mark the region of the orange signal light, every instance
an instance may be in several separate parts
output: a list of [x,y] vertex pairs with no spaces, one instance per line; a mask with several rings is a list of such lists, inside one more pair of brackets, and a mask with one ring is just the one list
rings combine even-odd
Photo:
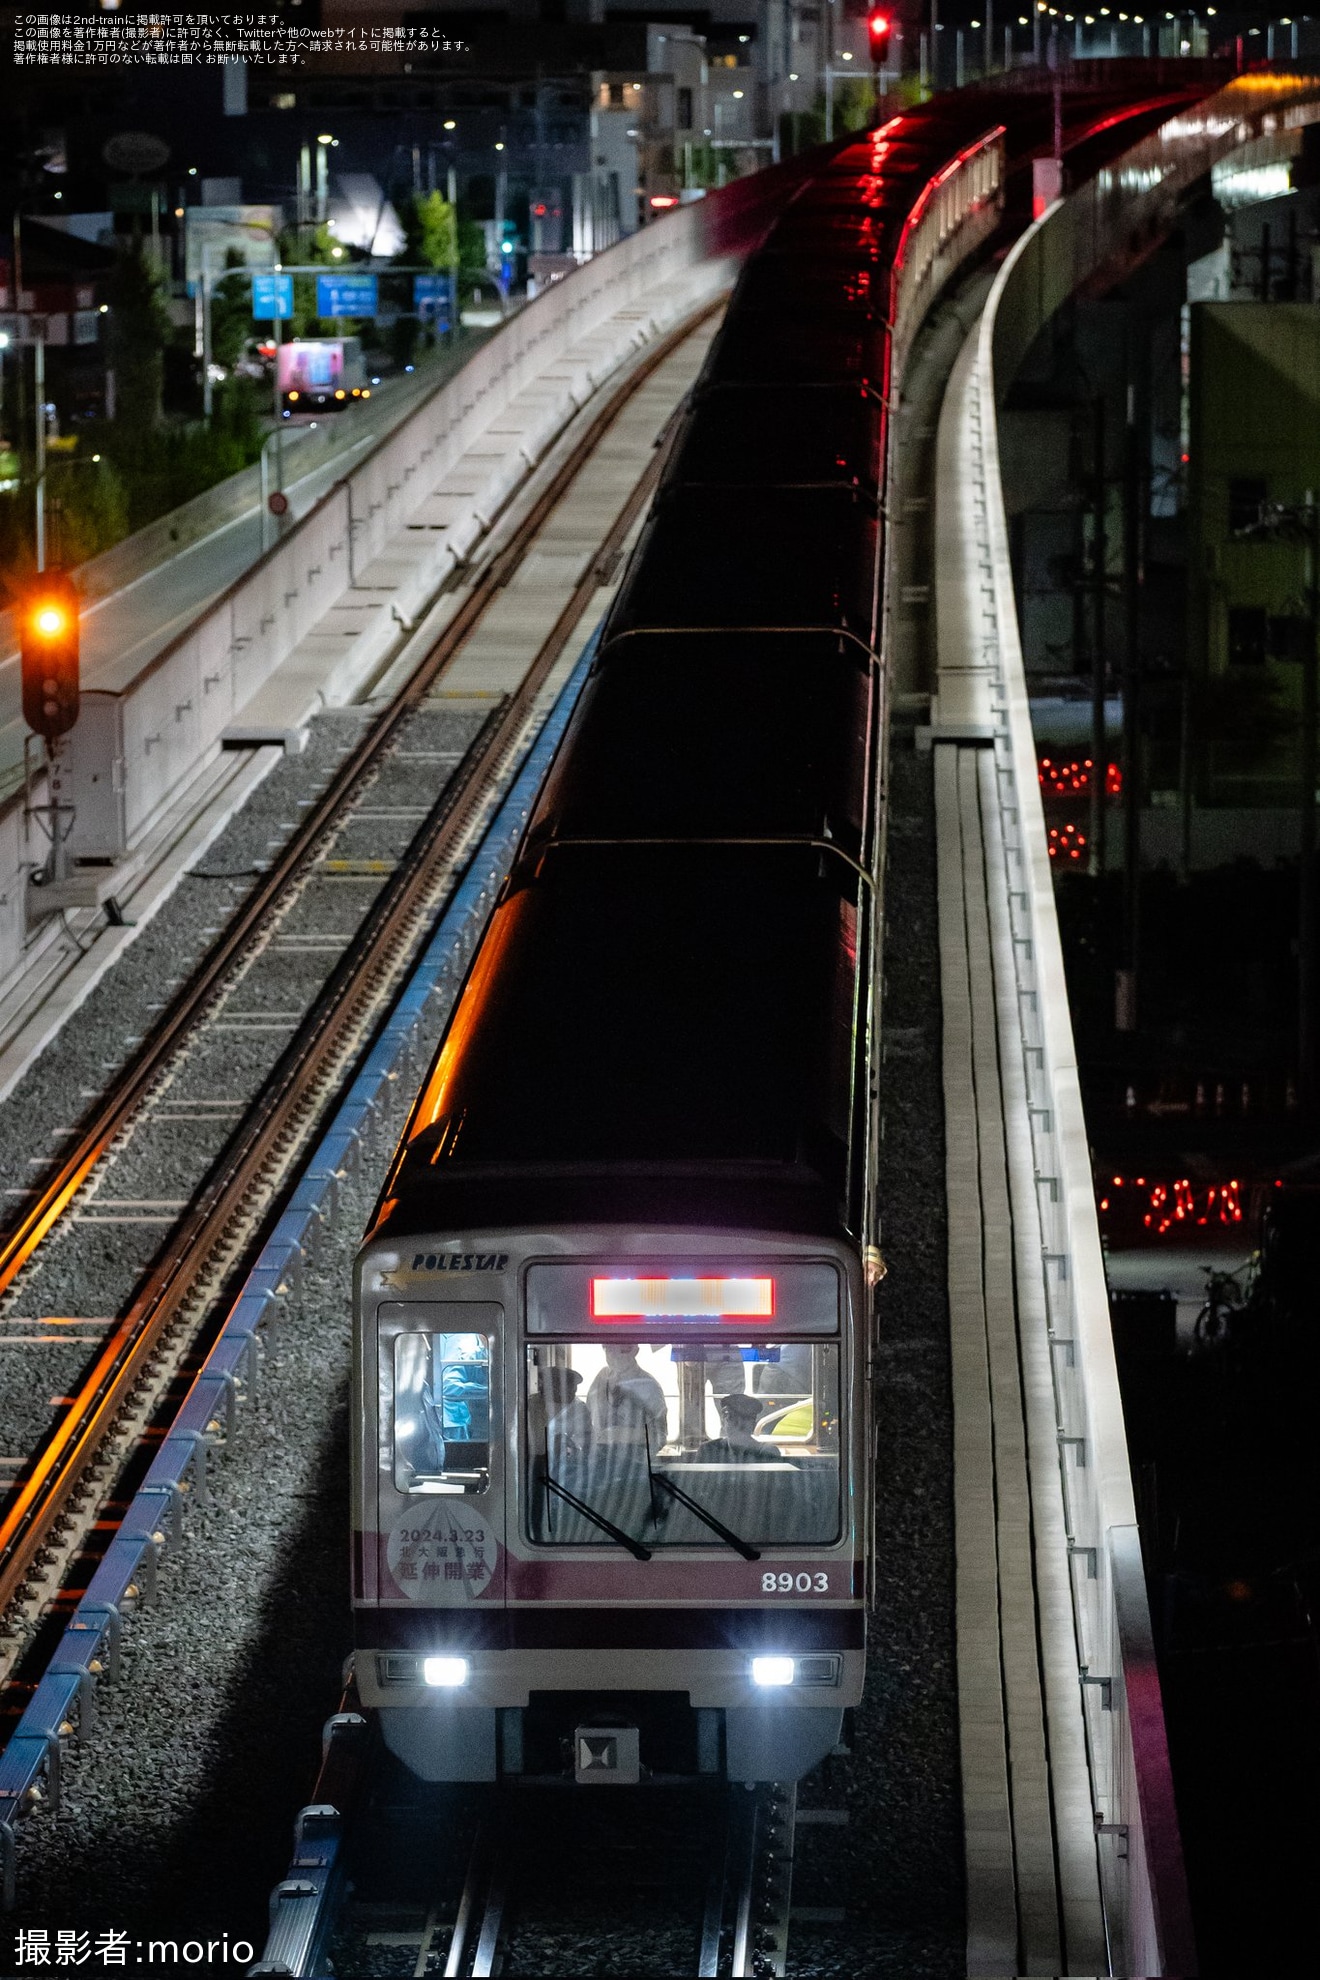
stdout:
[[53,571],[43,574],[31,588],[19,616],[22,709],[30,730],[52,743],[74,726],[80,706],[79,667],[80,630],[77,594],[66,572]]

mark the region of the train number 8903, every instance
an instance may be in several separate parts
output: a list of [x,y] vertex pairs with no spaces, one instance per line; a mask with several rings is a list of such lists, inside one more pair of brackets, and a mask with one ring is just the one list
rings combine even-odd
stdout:
[[793,1593],[827,1593],[829,1589],[829,1575],[823,1571],[812,1573],[804,1571],[796,1573],[766,1571],[762,1577],[762,1591],[766,1593],[788,1594]]

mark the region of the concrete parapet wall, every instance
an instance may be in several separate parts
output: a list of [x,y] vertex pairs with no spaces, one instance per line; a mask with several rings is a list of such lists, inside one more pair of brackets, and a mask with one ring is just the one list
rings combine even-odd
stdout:
[[[307,686],[308,707],[347,700],[376,674],[554,437],[630,353],[716,295],[732,276],[721,235],[751,243],[799,174],[773,173],[755,201],[745,191],[733,217],[691,206],[628,238],[537,298],[476,350],[466,366],[428,397],[259,561],[138,673],[122,692],[126,811],[130,848],[229,735],[244,741],[244,720],[282,667]],[[21,793],[0,807],[0,986],[21,966],[25,953],[27,872],[44,858],[45,844],[26,827]],[[516,419],[499,429],[517,400]]]
[[1123,269],[1176,223],[1184,197],[1218,157],[1320,117],[1320,85],[1304,78],[1244,78],[1177,116],[1031,227],[1007,258],[951,381],[940,422],[937,605],[940,671],[930,736],[981,759],[980,812],[987,837],[995,982],[1017,1293],[1039,1577],[1061,1577],[1072,1598],[1058,1616],[1060,1643],[1041,1642],[1052,1748],[1063,1753],[1069,1720],[1079,1719],[1094,1825],[1093,1841],[1076,1833],[1077,1869],[1093,1846],[1100,1880],[1110,1972],[1137,1975],[1193,1973],[1196,1960],[1109,1317],[1108,1296],[1018,626],[999,464],[995,408],[1040,329],[1078,287]]

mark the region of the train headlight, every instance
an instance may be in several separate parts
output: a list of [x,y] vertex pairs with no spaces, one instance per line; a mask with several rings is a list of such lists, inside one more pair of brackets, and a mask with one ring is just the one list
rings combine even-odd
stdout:
[[760,1656],[752,1658],[751,1673],[753,1682],[761,1688],[790,1686],[794,1683],[796,1672],[795,1659],[783,1656]]
[[469,1673],[468,1659],[457,1657],[433,1656],[423,1659],[422,1672],[425,1683],[430,1687],[453,1688],[465,1686]]

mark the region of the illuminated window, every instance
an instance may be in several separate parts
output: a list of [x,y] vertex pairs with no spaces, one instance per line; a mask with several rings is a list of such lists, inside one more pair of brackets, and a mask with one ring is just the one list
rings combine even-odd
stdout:
[[527,1347],[526,1516],[530,1538],[543,1544],[619,1546],[619,1535],[648,1548],[730,1546],[709,1520],[749,1545],[833,1543],[840,1532],[839,1348],[834,1342],[693,1340],[631,1341],[598,1339],[532,1343]]
[[469,1494],[484,1492],[489,1484],[491,1417],[491,1335],[480,1333],[408,1333],[396,1335],[393,1345],[393,1468],[395,1488],[406,1493]]

